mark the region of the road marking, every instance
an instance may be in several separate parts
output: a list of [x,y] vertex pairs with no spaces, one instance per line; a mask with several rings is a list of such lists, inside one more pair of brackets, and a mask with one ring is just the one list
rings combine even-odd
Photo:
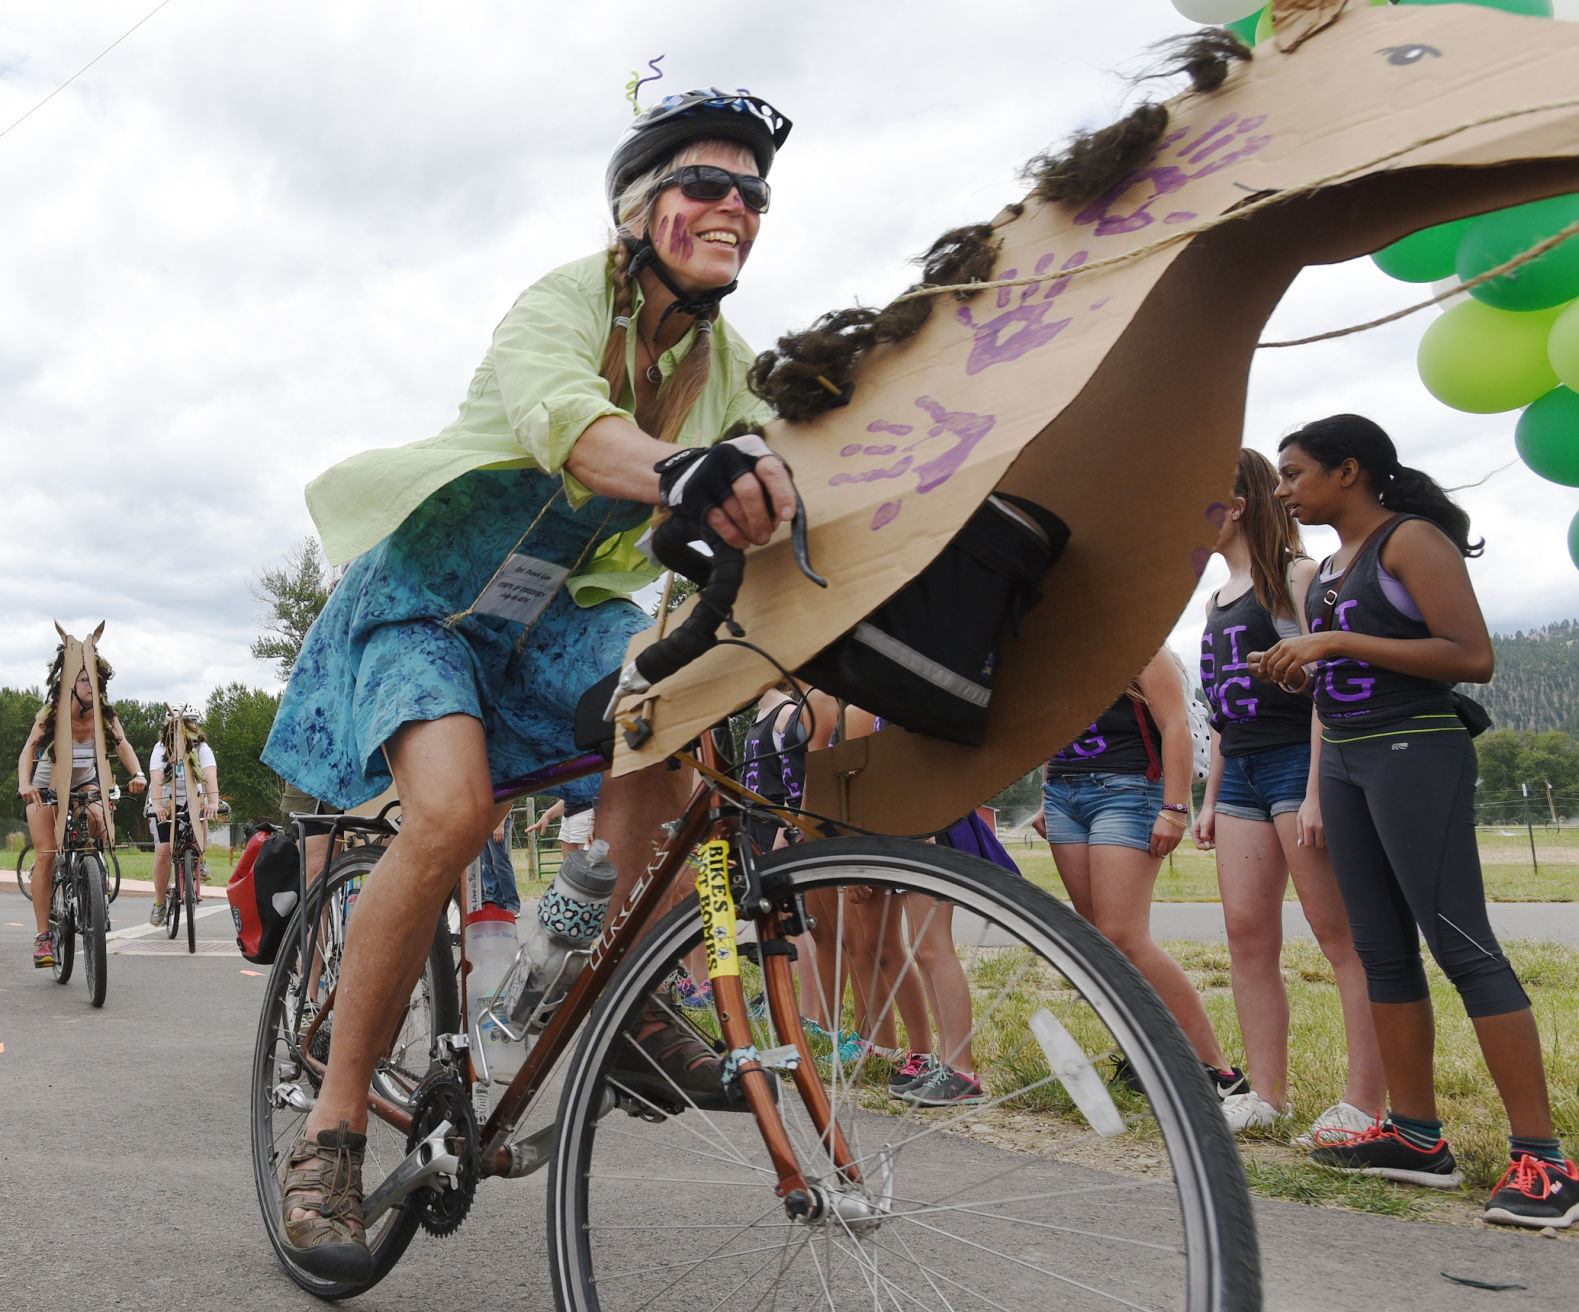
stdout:
[[19,922],[6,922],[9,927],[25,927]]
[[[153,934],[166,932],[164,926],[155,926],[145,922],[126,928],[113,931],[107,935],[107,941],[118,941],[138,938]],[[207,899],[194,918],[200,920],[229,909],[228,902],[221,899]],[[212,901],[215,905],[207,905]]]
[[[258,977],[262,977],[265,972],[261,972],[247,969],[242,969],[239,973],[245,976]],[[0,1044],[0,1051],[3,1051],[3,1044]]]

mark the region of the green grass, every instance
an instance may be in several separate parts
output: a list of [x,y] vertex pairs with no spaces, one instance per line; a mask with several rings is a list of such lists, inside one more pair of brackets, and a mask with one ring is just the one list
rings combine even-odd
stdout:
[[[123,880],[150,881],[152,877],[152,852],[121,846],[115,853]],[[233,865],[232,855],[229,849],[210,845],[205,854],[208,877],[205,887],[222,886],[228,881]],[[19,846],[9,850],[0,873],[0,878],[9,882],[15,869]]]
[[[1479,844],[1488,900],[1517,902],[1572,901],[1579,897],[1579,830],[1548,831],[1535,829],[1535,847],[1540,869],[1532,868],[1528,834],[1524,830],[1480,829]],[[1188,837],[1161,869],[1153,900],[1167,902],[1207,902],[1219,900],[1214,854],[1196,850]],[[1008,851],[1029,879],[1061,898],[1066,897],[1046,844],[1038,840],[1027,847],[1016,840],[1009,842]],[[1291,886],[1285,900],[1295,898]]]

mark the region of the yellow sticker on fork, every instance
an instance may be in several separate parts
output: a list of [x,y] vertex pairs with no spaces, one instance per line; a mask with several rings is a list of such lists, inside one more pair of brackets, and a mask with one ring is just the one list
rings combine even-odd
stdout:
[[703,926],[709,979],[740,975],[737,944],[736,911],[730,886],[728,865],[729,843],[722,840],[712,840],[702,845],[698,853],[700,867],[696,882]]

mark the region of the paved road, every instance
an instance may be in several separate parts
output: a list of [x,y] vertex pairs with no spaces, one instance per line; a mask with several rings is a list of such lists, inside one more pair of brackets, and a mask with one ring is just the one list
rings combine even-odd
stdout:
[[[201,954],[171,953],[162,935],[129,934],[146,916],[147,901],[125,895],[111,910],[119,934],[109,961],[109,997],[103,1011],[90,1009],[79,976],[64,987],[27,965],[31,909],[17,894],[0,891],[0,1171],[0,1308],[10,1312],[95,1312],[107,1308],[148,1309],[322,1308],[280,1274],[260,1228],[248,1156],[247,1077],[263,978],[236,955],[223,902],[200,912]],[[1257,1205],[1268,1290],[1267,1308],[1280,1312],[1464,1312],[1574,1309],[1579,1285],[1579,1239],[1437,1226],[1261,1201]],[[542,1184],[532,1180],[486,1184],[466,1225],[450,1240],[420,1236],[390,1278],[351,1306],[371,1312],[427,1312],[461,1306],[458,1289],[472,1290],[464,1306],[547,1312]],[[1494,1294],[1450,1283],[1443,1273],[1494,1283],[1523,1283],[1524,1291]]]
[[[1528,939],[1572,945],[1579,944],[1579,902],[1545,903],[1517,903],[1495,902],[1487,904],[1490,921],[1499,940]],[[1151,920],[1153,936],[1159,940],[1176,939],[1218,942],[1226,942],[1221,903],[1159,903],[1152,905]],[[1314,939],[1298,902],[1284,902],[1283,907],[1284,938]],[[1579,1308],[1579,1292],[1574,1303]]]

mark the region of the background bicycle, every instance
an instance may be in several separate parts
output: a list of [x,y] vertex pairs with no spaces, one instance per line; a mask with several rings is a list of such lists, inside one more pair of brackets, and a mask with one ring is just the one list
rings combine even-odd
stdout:
[[[91,832],[87,807],[100,799],[98,788],[71,790],[65,840],[55,858],[48,921],[54,979],[65,985],[73,974],[76,936],[82,936],[84,973],[90,1001],[94,1007],[103,1007],[107,991],[106,937],[108,926],[106,866],[101,843]],[[119,788],[110,789],[110,801],[118,799]],[[54,803],[53,792],[44,790],[46,801]]]

